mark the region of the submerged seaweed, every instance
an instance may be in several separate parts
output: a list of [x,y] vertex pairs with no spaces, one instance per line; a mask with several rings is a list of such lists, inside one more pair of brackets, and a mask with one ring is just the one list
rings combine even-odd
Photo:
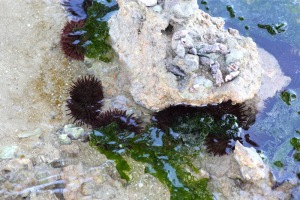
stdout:
[[[108,1],[86,0],[64,0],[62,4],[70,14],[72,17],[72,21],[67,23],[63,31],[61,38],[61,45],[63,50],[68,57],[79,60],[83,60],[85,55],[90,58],[95,58],[105,62],[108,62],[112,60],[114,54],[111,46],[109,42],[109,30],[107,22],[111,15],[114,11],[118,10],[118,4],[114,1]],[[72,29],[67,32],[66,33],[66,29]]]
[[85,49],[85,55],[90,58],[96,58],[102,61],[107,62],[111,61],[113,57],[113,51],[109,43],[109,30],[107,22],[112,12],[118,9],[118,5],[114,4],[110,6],[103,4],[95,0],[92,5],[89,7],[87,12],[88,14],[85,25],[82,29],[83,33],[84,31],[83,37],[85,42],[83,45]]
[[112,159],[116,161],[116,166],[122,178],[126,179],[128,182],[130,179],[130,168],[124,156],[129,156],[135,160],[146,164],[145,172],[151,174],[157,178],[163,183],[167,185],[170,190],[171,195],[171,199],[212,199],[212,196],[207,189],[207,179],[199,179],[194,177],[191,173],[198,173],[198,169],[192,164],[191,159],[193,155],[188,153],[184,147],[181,140],[156,128],[149,128],[142,134],[136,134],[133,132],[120,130],[116,123],[110,123],[112,124],[98,128],[92,132],[90,144],[102,153],[106,155],[108,159]]

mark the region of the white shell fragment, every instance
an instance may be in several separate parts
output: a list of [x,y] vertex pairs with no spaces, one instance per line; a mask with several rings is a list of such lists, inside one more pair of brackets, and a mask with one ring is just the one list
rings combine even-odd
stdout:
[[232,80],[237,77],[240,73],[240,71],[236,71],[232,72],[229,74],[225,76],[225,82],[228,82]]

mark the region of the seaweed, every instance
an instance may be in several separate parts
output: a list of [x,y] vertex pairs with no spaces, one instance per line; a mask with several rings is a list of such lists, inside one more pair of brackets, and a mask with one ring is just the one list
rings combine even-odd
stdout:
[[276,167],[281,168],[285,167],[284,166],[282,162],[280,161],[276,161],[273,163]]
[[108,159],[113,159],[116,163],[116,167],[122,178],[128,181],[130,180],[130,167],[126,160],[126,156],[129,156],[135,160],[146,164],[145,173],[151,174],[163,183],[167,185],[171,194],[171,199],[212,199],[212,196],[207,189],[207,184],[208,180],[204,178],[200,179],[195,178],[189,171],[197,174],[198,170],[192,163],[193,153],[189,152],[180,138],[166,133],[155,127],[150,127],[142,134],[137,134],[124,130],[120,130],[115,122],[106,126],[101,127],[93,131],[91,135],[90,145],[95,147],[100,152],[106,155]]
[[296,161],[300,162],[300,151],[297,151],[293,156]]
[[93,1],[93,4],[87,10],[87,16],[85,23],[85,25],[82,29],[83,33],[82,40],[85,41],[83,45],[85,49],[85,55],[90,58],[95,58],[105,62],[110,62],[113,58],[114,53],[110,44],[109,43],[109,30],[107,21],[110,13],[118,9],[118,5],[116,4],[110,7],[101,3],[97,1]]
[[231,18],[234,18],[235,16],[235,11],[234,11],[232,6],[228,5],[227,4],[226,8],[229,13]]
[[300,151],[300,139],[298,138],[293,137],[290,141],[290,142],[295,149],[299,151]]
[[282,92],[281,92],[280,96],[283,101],[288,105],[291,105],[291,101],[295,100],[297,98],[296,94],[294,94],[290,91],[286,90]]
[[266,29],[271,35],[274,35],[285,32],[287,28],[287,24],[284,22],[279,22],[281,23],[273,24],[257,24],[258,27],[262,29]]

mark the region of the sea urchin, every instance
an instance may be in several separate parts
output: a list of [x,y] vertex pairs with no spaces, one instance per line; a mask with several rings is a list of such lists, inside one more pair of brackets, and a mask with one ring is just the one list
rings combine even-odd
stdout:
[[70,95],[70,99],[67,100],[67,106],[69,111],[70,111],[69,115],[71,115],[75,122],[81,124],[86,123],[84,124],[91,125],[95,121],[100,112],[100,110],[103,105],[103,94],[101,81],[92,76],[87,76],[80,78],[75,82],[74,82],[69,91]]
[[61,39],[60,41],[61,47],[65,55],[70,58],[77,60],[84,60],[84,51],[85,51],[81,41],[83,32],[78,30],[79,29],[84,27],[85,22],[86,21],[83,20],[76,22],[75,21],[67,22],[61,33]]
[[112,123],[116,123],[119,129],[121,130],[125,130],[139,134],[142,132],[143,128],[140,126],[141,122],[140,120],[134,117],[133,118],[133,114],[129,115],[126,114],[126,111],[121,110],[117,109],[113,109],[115,110],[110,110],[100,113],[99,115],[92,125],[93,128],[95,129],[106,126]]

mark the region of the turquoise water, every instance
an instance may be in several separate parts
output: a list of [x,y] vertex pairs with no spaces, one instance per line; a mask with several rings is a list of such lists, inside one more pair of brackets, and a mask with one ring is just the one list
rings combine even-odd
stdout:
[[257,150],[267,156],[266,161],[272,164],[278,160],[283,164],[282,168],[273,165],[273,172],[278,180],[299,176],[300,168],[300,162],[294,158],[297,151],[293,147],[290,141],[292,137],[300,138],[299,130],[300,128],[300,100],[299,102],[300,89],[300,1],[294,0],[288,0],[284,1],[276,0],[242,0],[200,1],[198,0],[199,8],[216,17],[221,17],[225,19],[226,23],[226,28],[231,27],[237,29],[242,35],[250,37],[256,42],[258,46],[263,48],[275,56],[281,66],[283,73],[293,79],[286,89],[295,93],[298,97],[288,105],[280,98],[280,92],[276,96],[267,100],[266,107],[256,118],[256,122],[249,130],[244,132],[250,134],[252,140],[259,144]]

